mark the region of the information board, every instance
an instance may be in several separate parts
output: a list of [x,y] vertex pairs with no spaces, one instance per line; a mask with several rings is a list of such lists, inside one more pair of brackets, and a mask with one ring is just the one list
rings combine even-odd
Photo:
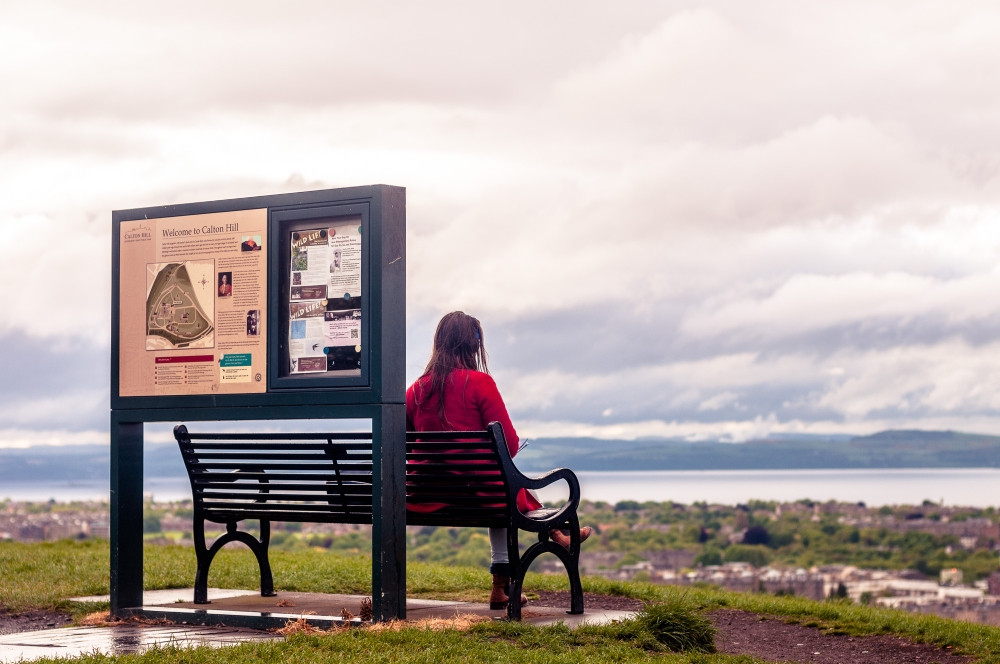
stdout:
[[405,189],[387,184],[119,210],[112,213],[112,409],[191,409],[184,412],[206,414],[201,409],[238,409],[223,414],[230,418],[242,408],[400,403],[404,400],[405,276]]
[[243,394],[266,391],[267,253],[262,246],[267,235],[267,209],[254,209],[216,213],[125,221],[119,225],[120,260],[119,291],[119,395],[124,396]]
[[362,222],[359,216],[303,229],[288,231],[289,260],[288,363],[284,373],[294,375],[335,372],[340,375],[361,375],[362,307]]

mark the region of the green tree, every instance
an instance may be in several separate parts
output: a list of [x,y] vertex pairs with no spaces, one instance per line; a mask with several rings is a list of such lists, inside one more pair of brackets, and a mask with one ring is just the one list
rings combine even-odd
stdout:
[[718,548],[712,547],[707,547],[694,558],[695,565],[710,566],[721,565],[723,561],[722,553]]
[[158,533],[162,532],[162,528],[160,518],[155,514],[149,512],[145,512],[143,518],[143,533]]
[[765,567],[770,563],[771,557],[771,553],[769,549],[762,545],[753,545],[733,544],[725,550],[725,562],[745,562],[757,567]]
[[742,544],[753,545],[769,545],[771,537],[766,527],[760,525],[756,525],[748,528],[744,533],[742,540]]

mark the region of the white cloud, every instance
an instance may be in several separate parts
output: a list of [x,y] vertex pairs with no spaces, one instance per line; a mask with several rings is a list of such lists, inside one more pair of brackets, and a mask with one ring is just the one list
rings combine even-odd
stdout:
[[846,369],[819,401],[819,405],[837,410],[853,420],[861,420],[874,413],[878,418],[880,411],[894,412],[900,415],[921,417],[929,415],[958,417],[962,416],[979,417],[997,412],[1000,406],[1000,342],[995,341],[985,346],[975,347],[961,341],[952,341],[930,346],[904,346],[881,351],[865,351],[848,358],[843,351],[833,360]]
[[[939,423],[995,426],[997,367],[988,358],[1000,333],[1000,266],[1000,93],[992,77],[1000,62],[1000,8],[984,0],[914,6],[900,1],[822,3],[760,2],[512,3],[488,7],[440,0],[422,4],[295,2],[279,11],[264,3],[178,3],[155,10],[132,3],[13,2],[0,26],[0,86],[18,93],[0,98],[0,334],[27,336],[66,349],[77,337],[106,348],[110,334],[110,210],[380,182],[408,187],[409,373],[422,368],[436,316],[456,307],[478,314],[500,344],[495,369],[516,418],[541,431],[568,424],[605,435],[722,435],[738,440],[765,430],[839,431]],[[25,431],[79,395],[55,376],[48,400],[8,407],[0,416]],[[92,373],[107,375],[97,356]]]
[[5,215],[0,211],[0,277],[5,313],[0,319],[0,333],[14,331],[47,338],[57,345],[76,337],[83,337],[106,345],[110,338],[110,243],[107,235],[77,220],[57,220],[41,214]]
[[91,426],[94,421],[102,419],[97,414],[107,414],[109,394],[103,390],[86,390],[72,387],[63,390],[53,390],[52,395],[38,396],[28,396],[8,395],[0,411],[0,422],[7,426],[23,429],[34,427],[46,428],[56,426],[71,428],[75,425]]
[[[693,441],[709,440],[738,443],[765,438],[777,434],[834,435],[869,435],[882,431],[901,428],[897,419],[868,419],[863,422],[846,422],[838,420],[796,420],[782,421],[772,417],[714,422],[706,422],[697,420],[665,421],[660,420],[636,421],[612,425],[593,424],[574,420],[557,421],[551,420],[525,420],[519,423],[519,436],[532,438],[553,437],[587,437],[610,440],[635,440],[641,438],[669,438]],[[1000,417],[914,417],[907,419],[905,428],[930,431],[960,431],[974,433],[988,433],[1000,430]]]
[[80,430],[33,428],[34,427],[20,428],[15,427],[0,429],[0,448],[27,448],[37,446],[90,445],[108,445],[108,432],[104,430]]
[[[631,431],[630,437],[653,434],[644,422],[672,422],[673,429],[662,429],[660,435],[689,435],[709,431],[732,436],[732,422],[776,421],[774,431],[798,431],[790,423],[816,433],[819,423],[834,431],[866,431],[877,423],[896,428],[914,428],[914,422],[949,422],[953,428],[963,428],[959,423],[966,417],[970,422],[993,421],[1000,407],[1000,360],[1000,342],[978,347],[953,339],[930,345],[894,346],[883,349],[841,349],[828,358],[812,354],[785,353],[771,358],[748,353],[690,361],[677,361],[603,374],[589,374],[586,370],[498,376],[498,381],[512,410],[523,413],[537,427],[547,418],[576,421],[583,430]],[[591,403],[605,404],[604,409],[589,409]],[[704,418],[706,413],[717,413],[722,417]],[[616,424],[605,423],[612,414]]]
[[947,280],[927,276],[893,272],[888,274],[854,273],[838,275],[795,274],[773,291],[759,295],[755,293],[728,293],[691,311],[681,324],[681,333],[694,337],[737,335],[759,339],[778,339],[845,326],[871,328],[904,326],[924,317],[934,319],[954,329],[1000,316],[1000,304],[993,302],[991,296],[1000,284],[1000,271]]
[[739,401],[739,394],[731,391],[725,391],[715,394],[701,401],[696,408],[700,411],[716,411],[722,409],[723,407],[737,405]]

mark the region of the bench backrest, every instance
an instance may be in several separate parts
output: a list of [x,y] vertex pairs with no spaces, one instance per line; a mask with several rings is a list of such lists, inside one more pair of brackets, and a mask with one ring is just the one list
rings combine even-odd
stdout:
[[[173,429],[191,482],[196,513],[213,522],[223,523],[245,519],[350,523],[372,523],[372,442],[370,433],[190,433],[183,424]],[[510,495],[504,461],[510,463],[501,427],[496,423],[484,432],[407,432],[406,454],[407,524],[418,525],[506,526],[510,520]]]
[[315,434],[309,433],[271,434],[191,433],[181,424],[174,430],[191,483],[195,507],[205,511],[204,516],[211,521],[222,522],[251,518],[278,521],[298,521],[311,520],[323,522],[372,523],[372,447],[370,434],[342,433]]
[[502,461],[507,449],[501,426],[493,422],[487,431],[465,432],[407,432],[406,461],[407,523],[413,525],[456,525],[504,527],[510,523],[510,510],[509,470]]

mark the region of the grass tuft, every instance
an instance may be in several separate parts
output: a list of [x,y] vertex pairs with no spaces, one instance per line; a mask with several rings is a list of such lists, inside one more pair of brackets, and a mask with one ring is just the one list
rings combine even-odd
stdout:
[[110,613],[107,611],[98,611],[87,614],[78,620],[78,624],[85,626],[103,627],[112,624]]
[[649,605],[635,617],[636,622],[655,639],[669,649],[676,652],[697,652],[710,653],[715,652],[715,627],[709,620],[685,603],[664,603]]
[[374,623],[365,628],[372,631],[399,631],[406,629],[427,630],[432,631],[449,630],[468,631],[473,625],[491,621],[489,617],[470,614],[457,614],[450,618],[435,618],[410,621],[391,621],[383,623]]
[[277,633],[287,636],[293,634],[317,634],[322,631],[317,627],[309,623],[303,618],[299,618],[295,620],[290,620],[286,622],[285,626],[277,630]]

